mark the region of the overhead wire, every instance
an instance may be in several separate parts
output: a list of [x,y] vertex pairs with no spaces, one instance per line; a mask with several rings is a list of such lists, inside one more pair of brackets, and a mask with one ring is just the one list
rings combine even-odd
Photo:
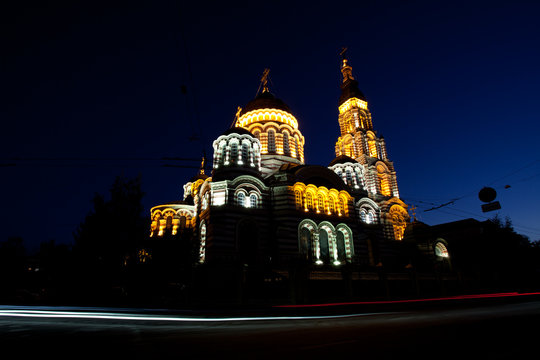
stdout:
[[[182,51],[185,59],[186,68],[188,80],[188,86],[181,86],[182,93],[186,96],[186,106],[189,106],[189,95],[191,95],[191,100],[193,107],[194,119],[190,117],[193,135],[189,137],[190,141],[200,141],[202,153],[204,153],[203,139],[204,134],[202,130],[198,105],[197,96],[195,89],[193,77],[193,70],[191,64],[191,59],[187,42],[185,29],[183,27],[184,22],[182,9],[179,7],[178,19],[179,17],[179,31],[172,31],[176,40],[176,43],[180,51]],[[191,90],[188,93],[188,88]]]
[[[432,211],[434,210],[438,210],[447,206],[455,204],[459,200],[473,195],[477,193],[477,191],[472,191],[462,195],[448,200],[443,203],[438,204],[432,203],[433,207],[424,210],[424,212]],[[533,161],[498,178],[487,184],[489,186],[491,186],[497,182],[504,179],[509,177],[526,169],[534,165],[535,164],[540,162],[540,158]],[[530,180],[540,175],[540,173],[512,182],[517,183]],[[504,185],[504,189],[512,187],[509,185]],[[498,187],[503,187],[502,185]]]
[[[479,217],[488,220],[492,219],[492,217],[453,207],[450,208],[438,209],[437,210],[445,214],[451,215],[458,218],[465,219],[473,217]],[[536,236],[540,236],[540,228],[533,227],[516,222],[513,220],[511,220],[512,226],[514,229],[531,234]],[[435,205],[433,202],[421,200],[417,198],[407,197],[411,204],[412,203],[418,208]]]
[[[32,156],[28,157],[12,157],[0,158],[0,167],[25,167],[29,166],[40,167],[109,167],[111,166],[126,167],[126,163],[119,165],[114,162],[130,162],[129,166],[143,167],[148,166],[174,167],[179,168],[192,168],[199,169],[200,165],[181,164],[178,162],[201,162],[200,158],[174,157],[167,156],[159,157],[39,157]],[[148,161],[150,165],[141,164]],[[173,162],[171,165],[169,162]]]

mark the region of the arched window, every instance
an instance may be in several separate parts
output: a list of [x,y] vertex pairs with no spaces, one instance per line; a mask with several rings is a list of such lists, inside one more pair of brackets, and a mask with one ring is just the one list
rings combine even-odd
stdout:
[[331,196],[329,196],[328,199],[328,204],[329,212],[333,214],[335,213],[335,202],[333,197]]
[[184,229],[186,226],[186,216],[181,216],[180,219],[179,225],[181,229]]
[[323,262],[328,263],[330,259],[329,239],[329,235],[327,231],[325,229],[321,229],[319,235],[319,240],[321,259]]
[[366,223],[371,224],[373,224],[375,221],[375,217],[373,212],[371,211],[370,210],[367,214]]
[[300,248],[300,253],[304,255],[306,259],[310,259],[312,255],[311,246],[312,239],[312,235],[310,229],[306,227],[302,227],[300,231],[300,238],[299,242]]
[[302,195],[301,191],[297,190],[295,192],[295,202],[297,210],[302,208]]
[[268,130],[268,152],[271,153],[275,153],[276,151],[275,135],[275,131],[273,129],[269,129],[271,130]]
[[338,253],[338,259],[341,263],[344,260],[348,262],[352,261],[352,257],[354,253],[354,248],[353,244],[352,231],[348,226],[344,224],[340,224],[337,228],[336,244]]
[[337,255],[337,261],[342,262],[346,261],[347,257],[346,251],[345,238],[344,233],[340,231],[337,231],[336,237]]
[[377,168],[378,176],[380,184],[380,190],[382,195],[387,196],[391,196],[391,190],[388,175],[384,166],[378,164]]
[[236,142],[232,142],[231,147],[230,163],[236,164],[238,161],[238,145]]
[[355,170],[356,183],[358,187],[363,187],[363,183],[360,171],[357,167]]
[[449,256],[448,250],[447,249],[445,245],[441,242],[437,242],[434,248],[435,255],[440,258],[448,258]]
[[237,197],[237,205],[242,206],[244,206],[245,202],[245,194],[242,192],[238,192]]
[[218,156],[217,162],[220,166],[221,165],[225,162],[226,154],[226,141],[222,140],[219,145],[218,153],[217,157]]
[[353,182],[351,170],[350,169],[346,169],[346,177],[347,183],[349,186],[353,186]]
[[299,143],[300,141],[298,135],[295,135],[295,148],[296,158],[300,160],[301,160],[300,150]]
[[316,241],[315,235],[317,232],[317,225],[313,221],[305,219],[299,224],[298,229],[298,249],[300,253],[304,255],[306,259],[319,259],[319,252],[318,241]]
[[284,132],[283,135],[283,142],[284,154],[288,156],[290,156],[289,138],[289,136],[288,132]]
[[375,158],[379,157],[377,156],[377,152],[375,139],[374,135],[370,132],[367,133],[368,139],[368,144],[369,156]]
[[306,195],[306,209],[313,209],[313,201],[312,194],[308,192]]
[[244,142],[242,145],[242,163],[244,164],[248,164],[249,162],[249,148],[248,144]]
[[167,215],[166,222],[166,229],[169,230],[172,228],[172,224],[173,218],[170,214],[168,217]]
[[363,209],[361,210],[360,211],[360,217],[362,222],[367,223],[367,214],[365,210]]
[[353,112],[353,116],[355,124],[355,127],[358,128],[360,127],[358,114],[357,112]]
[[249,207],[253,208],[257,208],[257,203],[258,198],[256,194],[251,194],[250,196],[250,200]]
[[346,215],[347,213],[347,209],[345,200],[341,197],[339,199],[339,205],[340,211],[342,215]]
[[322,194],[318,194],[317,201],[318,208],[318,212],[324,212],[324,199]]

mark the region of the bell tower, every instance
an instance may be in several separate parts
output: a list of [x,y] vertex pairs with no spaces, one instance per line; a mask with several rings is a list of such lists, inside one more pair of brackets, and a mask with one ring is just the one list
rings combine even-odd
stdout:
[[340,135],[335,146],[336,157],[349,158],[354,160],[363,167],[361,183],[365,184],[364,189],[370,198],[377,202],[381,211],[381,217],[387,225],[387,236],[401,241],[409,217],[406,210],[407,205],[400,201],[395,169],[388,157],[385,140],[374,130],[371,115],[366,98],[359,88],[358,81],[354,78],[351,66],[346,54],[346,47],[341,53],[341,69],[342,77],[341,92],[338,105],[338,121],[340,129]]

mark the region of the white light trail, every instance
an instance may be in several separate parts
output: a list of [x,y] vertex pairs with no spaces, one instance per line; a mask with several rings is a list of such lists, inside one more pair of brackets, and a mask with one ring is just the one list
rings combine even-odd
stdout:
[[147,321],[198,322],[235,322],[258,321],[295,320],[308,320],[331,319],[345,318],[386,314],[388,313],[369,313],[338,315],[314,316],[270,316],[248,317],[216,317],[212,318],[200,317],[165,316],[140,314],[127,314],[107,312],[61,311],[14,309],[4,309],[0,311],[0,316],[7,317],[49,318],[89,319],[124,320]]

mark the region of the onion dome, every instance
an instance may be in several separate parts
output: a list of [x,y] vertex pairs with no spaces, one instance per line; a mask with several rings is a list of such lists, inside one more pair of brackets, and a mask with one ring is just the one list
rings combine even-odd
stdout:
[[257,95],[254,99],[247,103],[245,107],[241,111],[239,115],[241,116],[251,111],[261,109],[274,109],[281,110],[286,112],[291,113],[290,108],[280,99],[279,99],[273,94],[268,91],[263,91]]
[[290,108],[281,100],[276,97],[265,87],[262,92],[258,94],[255,98],[246,104],[246,106],[237,113],[236,127],[242,127],[249,130],[253,130],[253,124],[256,123],[263,124],[271,121],[280,124],[284,124],[290,126],[292,131],[298,130],[298,121],[291,112]]
[[230,179],[243,174],[260,175],[261,159],[261,148],[259,139],[254,136],[249,130],[241,127],[232,127],[228,129],[213,142],[214,153],[213,162],[213,180],[218,181],[225,179]]
[[276,171],[283,164],[289,163],[304,164],[304,146],[305,140],[298,128],[298,121],[291,112],[290,108],[280,99],[270,92],[267,85],[268,79],[269,69],[265,69],[261,81],[259,89],[262,89],[253,100],[249,101],[243,109],[239,108],[236,114],[236,119],[235,126],[243,128],[247,130],[256,138],[260,141],[261,167],[263,178]]

